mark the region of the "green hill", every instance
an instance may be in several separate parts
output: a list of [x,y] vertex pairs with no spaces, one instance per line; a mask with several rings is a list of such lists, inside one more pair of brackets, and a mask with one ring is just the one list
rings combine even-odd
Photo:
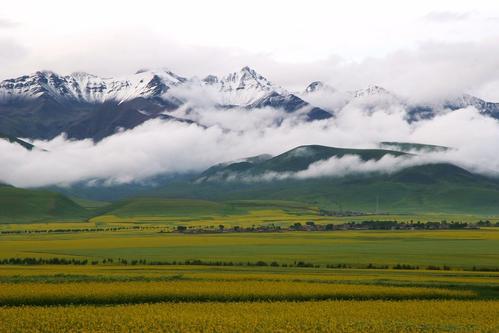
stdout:
[[257,159],[258,158],[249,158],[244,160],[231,163],[225,163],[216,165],[208,169],[199,176],[197,180],[199,182],[210,180],[224,179],[234,175],[256,175],[268,172],[294,172],[307,169],[310,164],[335,157],[340,158],[346,155],[353,155],[358,156],[362,161],[377,160],[388,154],[396,156],[406,155],[406,153],[391,150],[373,149],[350,149],[330,147],[318,145],[299,146],[298,147],[277,156]]
[[357,155],[362,161],[373,160],[378,160],[388,154],[396,156],[406,155],[404,153],[396,151],[377,149],[351,149],[339,148],[316,145],[307,145],[298,147],[258,164],[255,168],[254,172],[265,172],[272,171],[277,172],[298,171],[306,169],[312,163],[322,160],[326,160],[335,157],[340,158],[346,155]]
[[[157,187],[141,187],[140,191],[127,188],[101,187],[109,191],[121,191],[130,197],[139,195],[143,198],[125,200],[97,210],[102,213],[123,216],[176,216],[233,214],[245,210],[226,202],[237,200],[249,200],[263,202],[270,200],[299,202],[304,204],[329,210],[345,210],[369,213],[466,213],[478,215],[499,214],[499,179],[485,177],[448,163],[438,163],[415,166],[391,173],[369,173],[301,179],[293,178],[266,180],[260,177],[250,178],[245,176],[262,175],[269,172],[283,172],[290,173],[306,169],[310,164],[321,160],[348,155],[356,155],[363,160],[378,160],[386,155],[403,156],[408,154],[397,151],[378,149],[346,149],[315,145],[298,147],[275,157],[265,156],[218,164],[198,175],[180,178],[166,178],[157,182]],[[73,193],[74,196],[92,198],[81,193],[93,194],[101,190],[93,187],[84,189],[89,192]],[[181,198],[186,200],[169,200]]]
[[235,214],[243,211],[235,208],[231,205],[223,203],[204,200],[182,199],[170,199],[150,197],[141,197],[124,200],[116,203],[105,209],[105,215],[114,215],[123,217],[146,216],[175,216],[186,217],[191,216],[216,215]]
[[0,184],[0,223],[25,223],[43,221],[80,220],[88,216],[88,211],[83,208],[70,199],[63,195],[47,191],[22,189]]
[[411,167],[392,174],[375,174],[353,175],[338,178],[332,177],[274,181],[245,182],[225,181],[183,182],[170,185],[154,192],[157,196],[206,199],[223,201],[255,199],[262,200],[288,200],[314,204],[326,209],[371,212],[416,213],[454,213],[499,214],[499,181],[471,173],[454,165],[442,163]]

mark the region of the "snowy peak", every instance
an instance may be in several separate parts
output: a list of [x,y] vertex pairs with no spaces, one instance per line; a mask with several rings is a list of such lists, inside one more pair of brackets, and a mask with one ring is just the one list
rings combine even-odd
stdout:
[[30,75],[25,75],[14,79],[10,79],[0,82],[0,97],[5,98],[22,98],[27,97],[36,98],[45,95],[53,95],[58,96],[70,94],[68,83],[64,78],[50,71],[38,71]]
[[119,103],[139,97],[150,97],[159,96],[166,92],[170,87],[184,83],[188,80],[179,76],[168,70],[161,70],[157,71],[140,71],[131,76],[119,78],[101,78],[94,75],[82,72],[78,72],[63,76],[50,71],[39,71],[33,74],[6,80],[0,82],[0,99],[32,99],[44,96],[50,97],[60,102],[102,103],[109,101],[115,101]]
[[243,106],[251,104],[267,95],[269,93],[275,91],[280,91],[281,89],[274,86],[271,82],[251,68],[245,66],[238,72],[231,73],[219,79],[211,75],[203,80],[206,83],[218,86],[219,91],[221,92],[222,104]]
[[244,67],[238,72],[231,73],[222,78],[221,83],[222,87],[221,88],[222,91],[234,91],[247,89],[251,90],[255,90],[270,91],[272,88],[272,84],[266,78],[259,74],[254,70],[246,66]]
[[448,100],[443,103],[443,107],[453,110],[469,107],[473,107],[477,109],[480,113],[491,116],[494,118],[499,119],[499,103],[488,102],[476,97],[468,94],[464,94],[458,97]]

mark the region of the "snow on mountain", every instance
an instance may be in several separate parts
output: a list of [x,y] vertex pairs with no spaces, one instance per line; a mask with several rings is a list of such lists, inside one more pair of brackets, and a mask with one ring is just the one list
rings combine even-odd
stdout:
[[456,98],[448,100],[444,103],[444,106],[451,109],[457,109],[472,106],[479,110],[483,113],[490,114],[495,114],[497,118],[499,111],[499,103],[487,102],[477,97],[468,94],[464,94]]
[[103,103],[109,101],[115,101],[119,103],[139,97],[149,97],[160,96],[172,86],[178,85],[188,80],[167,70],[157,71],[140,71],[133,75],[119,78],[101,78],[90,74],[79,72],[64,76],[48,71],[39,71],[33,74],[6,80],[0,82],[0,99],[4,100],[25,98],[30,99],[44,96],[51,97],[60,102]]
[[239,72],[233,72],[221,78],[211,75],[202,80],[204,84],[216,87],[220,94],[220,104],[224,105],[243,106],[249,105],[264,97],[273,91],[284,92],[284,90],[274,85],[268,80],[254,70],[246,66],[242,68]]
[[[405,117],[409,122],[432,118],[441,112],[472,106],[478,109],[482,114],[499,119],[499,103],[490,103],[470,95],[464,95],[450,100],[429,105],[415,105],[380,86],[372,85],[364,89],[348,92],[337,90],[320,81],[311,82],[302,93],[292,93],[274,84],[262,75],[247,66],[240,70],[223,76],[210,75],[202,79],[181,77],[166,69],[154,70],[141,70],[132,75],[114,78],[104,78],[86,73],[79,72],[68,75],[62,75],[49,71],[41,71],[0,82],[0,130],[12,135],[30,137],[27,123],[32,122],[31,137],[49,138],[64,130],[68,132],[83,121],[100,123],[109,122],[103,133],[112,133],[116,126],[128,128],[159,115],[178,110],[182,104],[189,113],[197,108],[201,113],[206,105],[226,110],[236,107],[247,110],[270,108],[282,110],[291,115],[309,121],[326,119],[355,109],[370,113],[379,112],[406,112]],[[96,136],[79,128],[75,137],[82,135]],[[61,126],[55,128],[52,124],[56,118]],[[101,119],[104,115],[104,108],[108,112],[106,120]],[[114,110],[108,105],[101,107],[105,103],[113,104]],[[41,112],[45,117],[38,117]]]

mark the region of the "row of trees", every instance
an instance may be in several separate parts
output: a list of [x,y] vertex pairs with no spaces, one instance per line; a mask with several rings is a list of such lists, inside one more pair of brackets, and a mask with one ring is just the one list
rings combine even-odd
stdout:
[[[131,259],[117,258],[119,259],[108,258],[100,260],[79,259],[69,258],[7,258],[0,260],[0,265],[98,265],[102,264],[107,265],[186,265],[209,266],[238,266],[261,267],[287,267],[312,268],[349,269],[384,269],[407,270],[417,270],[421,269],[432,270],[443,270],[448,271],[453,269],[449,266],[445,265],[441,266],[433,265],[422,267],[416,265],[402,264],[389,265],[375,264],[370,263],[366,265],[357,264],[355,265],[340,263],[342,264],[329,264],[323,265],[302,261],[295,261],[291,263],[279,263],[276,261],[267,262],[263,261],[249,262],[215,261],[205,261],[197,259],[193,260],[169,261],[148,261],[144,259]],[[498,272],[499,268],[481,267],[474,266],[470,269],[463,269],[470,271],[483,271]]]

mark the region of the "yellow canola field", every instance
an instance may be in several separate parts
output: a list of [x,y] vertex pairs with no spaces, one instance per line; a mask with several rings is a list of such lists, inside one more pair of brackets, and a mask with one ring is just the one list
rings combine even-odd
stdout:
[[462,299],[476,297],[475,292],[468,290],[454,290],[441,288],[377,286],[373,285],[358,285],[275,281],[167,281],[165,282],[115,282],[109,283],[99,282],[59,283],[0,283],[0,305],[46,305],[69,304],[116,304],[158,302],[168,301],[173,302],[220,301],[296,301],[338,299],[354,299],[358,300],[379,299],[395,300],[412,299]]
[[499,332],[499,301],[434,301],[342,301],[289,302],[211,303],[168,303],[106,306],[0,307],[0,332],[109,332],[202,332],[206,333],[243,332],[284,332],[288,333],[309,332],[469,332]]

